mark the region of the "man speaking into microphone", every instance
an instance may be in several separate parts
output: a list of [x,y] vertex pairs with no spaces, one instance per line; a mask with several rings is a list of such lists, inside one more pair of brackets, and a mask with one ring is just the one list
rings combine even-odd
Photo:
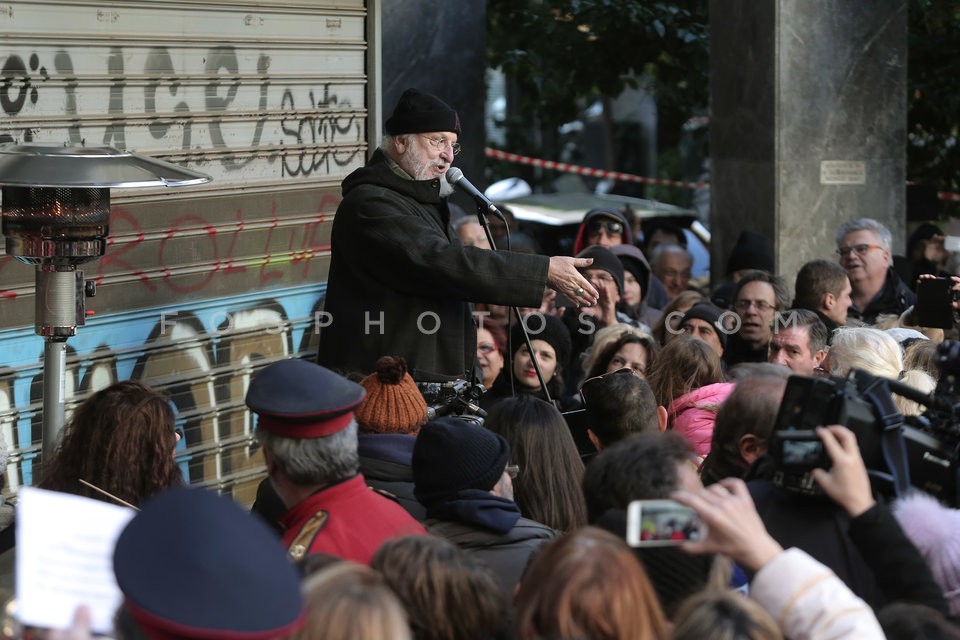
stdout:
[[[457,112],[437,97],[412,88],[405,91],[385,124],[386,134],[366,166],[352,172],[342,183],[343,199],[338,208],[332,228],[332,252],[317,363],[342,372],[372,373],[376,360],[383,355],[402,355],[416,376],[426,380],[437,375],[467,377],[475,358],[476,340],[470,301],[512,306],[539,307],[545,285],[557,290],[584,306],[597,303],[598,291],[576,270],[590,265],[591,260],[560,256],[551,257],[466,247],[450,232],[447,199],[454,188],[445,178],[459,149],[460,120]],[[541,326],[531,322],[531,332]]]

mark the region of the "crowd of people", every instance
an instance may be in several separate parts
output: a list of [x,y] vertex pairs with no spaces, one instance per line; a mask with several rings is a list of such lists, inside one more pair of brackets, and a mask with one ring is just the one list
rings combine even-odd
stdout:
[[[586,211],[570,257],[493,250],[481,225],[451,219],[445,175],[459,149],[458,113],[434,96],[408,89],[386,123],[387,135],[368,165],[348,176],[335,222],[327,308],[334,321],[321,333],[318,363],[289,358],[258,367],[245,394],[267,470],[251,513],[205,489],[184,488],[172,460],[179,438],[167,399],[144,384],[123,381],[94,394],[73,413],[57,455],[45,464],[40,486],[140,508],[117,540],[113,569],[124,598],[116,617],[115,637],[481,640],[960,638],[960,512],[919,489],[896,491],[873,482],[876,456],[862,449],[864,434],[859,425],[817,424],[801,449],[818,448],[823,456],[806,468],[787,467],[775,428],[791,380],[836,380],[860,370],[930,393],[937,385],[936,345],[955,331],[916,326],[914,281],[897,275],[889,230],[873,219],[852,220],[837,231],[835,253],[806,263],[793,277],[777,273],[771,241],[752,230],[742,233],[726,264],[726,281],[711,290],[691,282],[691,261],[682,230],[667,224],[645,225],[614,208]],[[670,500],[691,515],[683,535],[637,536],[636,502]],[[925,411],[915,398],[894,396],[896,414],[916,416]],[[90,621],[82,607],[72,628],[51,635],[83,639]],[[438,404],[425,390],[438,385],[458,390]]]

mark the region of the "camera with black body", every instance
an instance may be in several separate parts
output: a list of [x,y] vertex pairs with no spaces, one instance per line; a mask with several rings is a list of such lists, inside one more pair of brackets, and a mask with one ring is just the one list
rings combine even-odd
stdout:
[[417,385],[427,404],[429,420],[447,415],[454,415],[470,418],[481,424],[486,413],[478,404],[479,399],[485,390],[481,383],[472,383],[460,378],[452,380],[440,381],[418,381]]
[[[934,393],[926,394],[900,382],[853,370],[848,378],[819,378],[791,376],[788,381],[774,427],[768,452],[777,470],[774,480],[783,487],[803,493],[817,493],[817,488],[807,472],[816,467],[829,468],[830,460],[814,429],[819,426],[841,423],[855,433],[862,457],[875,488],[892,498],[906,484],[922,489],[950,506],[958,506],[960,476],[960,343],[949,341],[938,346],[937,362],[941,375]],[[891,391],[919,403],[927,409],[921,416],[904,417],[897,412],[890,395]]]
[[779,469],[791,474],[803,474],[816,467],[830,468],[830,459],[814,429],[819,425],[842,424],[855,432],[865,457],[876,458],[879,451],[879,438],[873,433],[875,420],[872,405],[858,395],[855,381],[838,377],[822,378],[791,376],[788,381],[776,420],[769,450]]
[[823,443],[816,432],[811,430],[783,430],[775,433],[771,443],[771,455],[776,460],[778,468],[786,473],[797,474],[806,473],[815,468],[829,469],[832,465],[831,460],[824,447]]

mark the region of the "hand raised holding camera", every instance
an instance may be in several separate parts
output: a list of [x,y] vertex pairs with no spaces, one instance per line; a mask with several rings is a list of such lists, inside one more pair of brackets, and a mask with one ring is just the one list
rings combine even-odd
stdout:
[[833,464],[831,470],[813,469],[811,473],[814,479],[827,495],[844,508],[851,517],[856,517],[868,510],[875,504],[867,471],[858,446],[855,434],[844,426],[838,424],[816,429]]
[[674,500],[693,509],[707,526],[707,536],[701,540],[684,543],[680,548],[691,553],[718,553],[727,557],[746,569],[757,571],[784,550],[768,533],[757,511],[752,498],[744,482],[738,478],[727,478],[700,491],[695,492],[679,491],[672,496]]

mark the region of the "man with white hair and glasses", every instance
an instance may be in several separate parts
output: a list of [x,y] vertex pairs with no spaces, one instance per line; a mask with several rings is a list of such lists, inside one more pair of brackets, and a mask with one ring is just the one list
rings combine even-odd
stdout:
[[851,297],[852,303],[848,311],[848,317],[855,318],[872,325],[882,313],[899,315],[916,302],[916,295],[898,276],[892,267],[891,248],[892,234],[884,225],[873,219],[861,218],[841,225],[837,232],[837,251],[840,265],[846,269],[852,288]]

